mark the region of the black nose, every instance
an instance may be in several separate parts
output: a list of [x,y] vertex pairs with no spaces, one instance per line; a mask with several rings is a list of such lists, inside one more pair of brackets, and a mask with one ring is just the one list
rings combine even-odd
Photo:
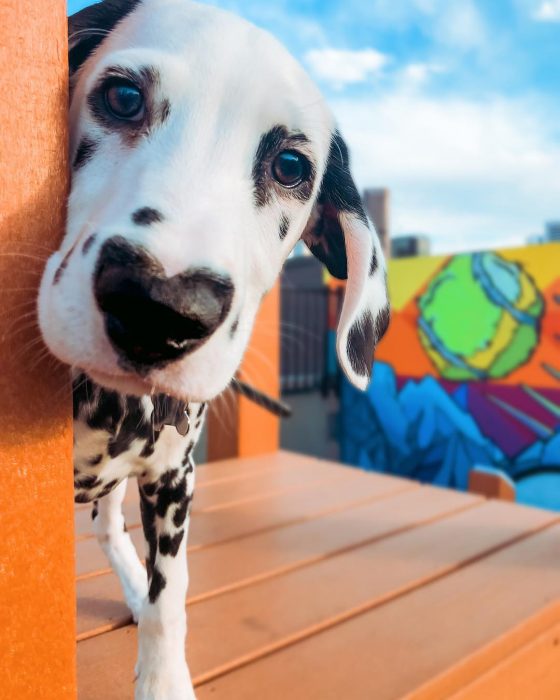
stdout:
[[105,327],[112,344],[122,358],[135,368],[160,366],[177,359],[199,347],[222,323],[230,309],[234,288],[230,278],[218,275],[207,269],[193,269],[169,278],[165,276],[161,265],[143,249],[133,245],[120,236],[108,240],[101,249],[94,276],[94,292],[97,303],[105,318]]

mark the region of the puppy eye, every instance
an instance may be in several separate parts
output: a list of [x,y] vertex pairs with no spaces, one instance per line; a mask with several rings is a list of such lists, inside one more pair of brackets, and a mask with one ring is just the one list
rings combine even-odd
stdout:
[[286,150],[277,155],[272,165],[272,173],[274,178],[283,186],[289,188],[295,187],[305,180],[309,174],[309,163],[305,157],[296,151],[290,150]]
[[107,109],[111,115],[118,119],[132,121],[139,121],[144,117],[145,106],[144,97],[141,90],[134,83],[123,82],[109,84],[105,89],[104,94],[105,104]]

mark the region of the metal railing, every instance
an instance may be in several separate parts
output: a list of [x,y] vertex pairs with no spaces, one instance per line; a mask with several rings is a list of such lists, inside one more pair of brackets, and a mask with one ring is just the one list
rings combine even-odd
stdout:
[[336,386],[337,366],[333,356],[334,350],[334,334],[341,304],[341,290],[332,290],[325,287],[306,289],[282,288],[281,333],[281,390],[283,394],[319,390],[326,392]]

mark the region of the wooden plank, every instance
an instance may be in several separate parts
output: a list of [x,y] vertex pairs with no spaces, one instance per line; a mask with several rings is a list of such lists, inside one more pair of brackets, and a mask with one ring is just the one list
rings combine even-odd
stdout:
[[468,480],[468,488],[469,492],[491,498],[495,498],[512,502],[516,501],[516,488],[514,483],[507,473],[495,468],[477,467],[470,470]]
[[0,4],[0,66],[2,99],[0,105],[0,474],[0,666],[3,675],[0,696],[20,700],[65,700],[75,697],[76,683],[75,672],[72,504],[72,414],[68,371],[50,356],[40,338],[36,316],[38,286],[46,260],[57,247],[65,224],[65,205],[68,181],[68,74],[66,4],[63,0],[3,0]]
[[[518,508],[513,518],[510,508],[498,502],[493,502],[375,544],[358,548],[290,573],[191,606],[189,613],[190,642],[189,655],[192,672],[198,682],[255,659],[318,631],[369,610],[463,566],[474,558],[554,520],[556,516],[540,511]],[[117,685],[114,680],[105,688],[94,682],[90,664],[100,664],[117,654],[124,663],[132,663],[134,658],[134,635],[126,628],[79,643],[78,650],[80,699],[87,700],[100,691],[106,699],[127,697],[128,679]],[[298,695],[293,682],[288,680],[277,690],[274,682],[259,683],[253,694],[252,667],[239,687],[244,691],[233,691],[231,685],[217,697],[271,697],[271,687],[277,697],[312,697],[306,694]],[[320,684],[316,674],[308,668],[305,673],[324,691],[330,684]],[[347,650],[356,646],[353,640],[345,639],[345,651],[329,658],[343,658]],[[339,686],[337,697],[350,697]],[[384,645],[394,653],[394,647],[385,640]],[[323,656],[319,666],[325,667]],[[358,643],[367,648],[363,639]],[[301,676],[301,666],[295,676]]]
[[[244,539],[189,553],[189,570],[192,575],[188,602],[193,602],[294,570],[359,545],[402,532],[421,523],[481,503],[480,499],[463,493],[425,487],[411,489],[382,500],[374,500],[360,506],[349,507],[323,518],[296,524]],[[130,623],[130,615],[124,603],[117,577],[113,574],[80,581],[78,585],[78,638],[82,639]]]
[[[479,700],[486,698],[497,700],[556,700],[560,697],[560,624],[555,624],[545,632],[519,649],[465,688],[452,696],[451,700]],[[556,610],[556,619],[560,618],[560,611]]]
[[[529,622],[556,601],[560,587],[560,525],[555,525],[411,593],[313,636],[200,687],[197,694],[199,699],[221,698],[250,700],[263,697],[301,699],[360,698],[424,700],[447,697],[512,652],[510,638],[521,644],[531,640],[510,634],[522,622],[527,621],[527,630],[536,630]],[[494,538],[509,531],[522,509],[515,508],[505,522],[481,523],[477,534],[474,522],[470,534],[477,539]],[[460,533],[453,528],[449,533],[449,542],[453,542]],[[541,615],[548,628],[552,622],[549,615]],[[434,559],[441,558],[440,551],[434,548],[431,553]],[[411,556],[425,557],[426,552],[417,552]],[[560,606],[555,605],[556,616],[560,616]],[[495,653],[487,653],[490,642]],[[194,655],[198,642],[193,642]]]
[[348,469],[336,480],[330,479],[325,482],[298,490],[288,496],[273,496],[255,501],[248,506],[244,504],[236,505],[228,509],[209,513],[201,512],[192,520],[189,538],[191,551],[248,536],[255,533],[267,531],[293,523],[312,519],[337,507],[343,503],[396,492],[410,487],[408,482],[381,475],[374,477],[358,470]]

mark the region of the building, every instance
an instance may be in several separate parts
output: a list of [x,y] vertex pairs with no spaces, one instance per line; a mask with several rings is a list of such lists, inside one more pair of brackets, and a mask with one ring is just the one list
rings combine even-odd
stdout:
[[560,221],[555,221],[546,223],[545,232],[545,236],[544,238],[545,242],[556,242],[560,241]]
[[378,233],[385,256],[389,258],[391,251],[390,241],[389,218],[390,196],[389,190],[384,188],[369,188],[364,191],[363,195],[363,199],[367,214],[373,223]]
[[428,236],[420,234],[412,234],[395,237],[391,239],[391,257],[398,258],[425,256],[430,254],[430,241]]

